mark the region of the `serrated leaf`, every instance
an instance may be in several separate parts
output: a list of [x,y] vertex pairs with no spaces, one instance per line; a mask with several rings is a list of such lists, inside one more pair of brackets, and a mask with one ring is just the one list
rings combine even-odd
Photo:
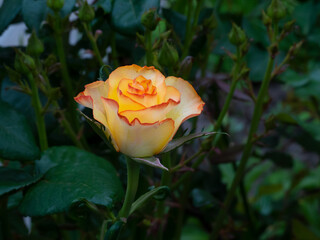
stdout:
[[33,160],[37,159],[40,155],[40,151],[36,143],[30,127],[25,117],[17,112],[8,104],[4,102],[0,101],[0,110],[1,114],[0,123],[0,157],[6,159],[12,160],[27,161]]
[[37,181],[41,178],[41,174],[37,175],[34,176],[29,173],[26,171],[21,169],[17,169],[6,167],[0,167],[0,195],[7,193],[14,190],[17,190],[24,187],[29,185]]
[[103,205],[111,209],[115,203],[121,200],[124,194],[121,183],[113,166],[106,160],[87,152],[74,147],[66,146],[61,147],[53,147],[44,152],[40,160],[36,162],[36,167],[40,173],[45,173],[43,179],[30,188],[27,192],[19,208],[22,214],[30,216],[39,216],[61,212],[68,210],[71,205],[81,200],[85,199],[95,204]]
[[21,10],[21,6],[22,0],[4,0],[0,8],[0,36],[2,33],[8,26],[11,22]]
[[[174,139],[168,143],[168,144],[165,148],[161,153],[165,153],[174,150],[174,149],[179,147],[185,143],[194,139],[206,136],[215,135],[213,134],[217,134],[220,132],[204,132],[200,133],[196,133],[185,136],[175,139]],[[227,134],[225,133],[219,133],[222,134]]]
[[139,157],[131,158],[135,161],[139,163],[145,164],[150,166],[153,167],[159,168],[164,170],[168,171],[168,168],[167,168],[163,165],[161,163],[159,159],[159,158],[152,156],[150,157],[141,157],[137,158]]
[[161,186],[156,188],[146,193],[141,196],[132,204],[129,215],[131,215],[131,214],[142,206],[149,200],[154,196],[160,193],[161,192],[165,192],[166,194],[167,195],[170,190],[169,187],[165,186]]

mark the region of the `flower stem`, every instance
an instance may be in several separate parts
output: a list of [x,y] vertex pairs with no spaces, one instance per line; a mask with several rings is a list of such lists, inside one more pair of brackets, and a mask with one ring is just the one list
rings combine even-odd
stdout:
[[135,162],[135,161],[128,157],[126,158],[127,162],[127,186],[125,198],[123,205],[120,211],[118,217],[121,218],[128,218],[130,212],[131,206],[135,198],[136,193],[139,181],[139,175],[140,169],[139,164]]
[[146,29],[145,35],[145,39],[146,55],[146,62],[147,66],[152,66],[153,59],[152,52],[152,46],[151,31],[148,29]]
[[[160,224],[158,232],[157,239],[162,240],[163,236],[164,226],[163,216],[165,215],[165,202],[164,200],[157,203],[157,218],[160,219]],[[170,184],[171,180],[171,173],[167,171],[163,171],[162,173],[161,180],[161,186],[167,186]],[[163,156],[162,162],[164,166],[168,167],[170,170],[171,164],[171,158],[170,153],[165,153]]]
[[191,47],[192,39],[193,35],[197,25],[203,1],[204,0],[197,1],[197,4],[194,16],[193,18],[193,22],[191,24],[192,12],[192,0],[189,0],[187,5],[188,9],[187,16],[186,33],[185,38],[183,49],[181,59],[183,59],[188,56],[190,45]]
[[116,68],[119,66],[118,58],[118,54],[116,48],[116,34],[114,30],[112,30],[111,33],[111,50],[112,48],[111,54],[113,63],[113,67]]
[[228,210],[229,209],[235,194],[237,188],[243,176],[247,162],[250,156],[252,147],[253,145],[254,135],[258,128],[259,122],[262,114],[262,110],[265,97],[268,90],[269,84],[271,80],[271,76],[274,62],[274,60],[270,55],[268,62],[266,73],[260,89],[258,95],[252,119],[248,137],[240,163],[230,189],[228,193],[223,206],[220,210],[216,219],[215,224],[216,222],[212,235],[212,239],[218,239],[218,232],[222,224]]
[[31,86],[32,96],[32,105],[33,105],[36,117],[38,134],[39,136],[39,142],[41,151],[47,150],[48,146],[47,137],[45,125],[44,116],[42,113],[42,106],[40,100],[37,86],[34,78],[32,73],[30,71],[27,76]]
[[76,129],[78,129],[79,123],[78,125],[78,121],[76,121],[77,117],[76,108],[76,103],[73,98],[74,96],[73,85],[68,71],[67,66],[64,48],[63,49],[62,31],[61,20],[59,15],[56,11],[55,14],[55,19],[56,23],[54,29],[54,35],[56,43],[57,51],[59,59],[61,66],[61,72],[63,81],[66,89],[68,102],[68,109],[69,117]]

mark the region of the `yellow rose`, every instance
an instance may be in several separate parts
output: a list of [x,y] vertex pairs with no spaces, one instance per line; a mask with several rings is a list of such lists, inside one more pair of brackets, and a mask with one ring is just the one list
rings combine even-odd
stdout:
[[153,67],[142,67],[134,65],[119,67],[111,73],[106,81],[97,81],[85,86],[85,90],[77,95],[75,99],[78,103],[93,109],[93,113],[94,119],[98,121],[106,127],[106,134],[111,137],[112,143],[116,150],[121,152],[131,157],[145,157],[152,156],[161,152],[173,137],[181,124],[183,122],[191,117],[199,115],[202,111],[204,103],[193,88],[191,84],[181,78],[171,77],[166,78],[157,70]]

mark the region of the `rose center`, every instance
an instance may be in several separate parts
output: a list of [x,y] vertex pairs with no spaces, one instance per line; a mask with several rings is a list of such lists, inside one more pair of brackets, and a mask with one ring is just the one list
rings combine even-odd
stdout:
[[149,95],[153,95],[157,94],[157,89],[156,87],[152,85],[152,81],[147,79],[142,76],[139,76],[133,80],[134,81],[128,84],[128,90],[126,90],[130,93],[138,95],[145,95],[145,94]]

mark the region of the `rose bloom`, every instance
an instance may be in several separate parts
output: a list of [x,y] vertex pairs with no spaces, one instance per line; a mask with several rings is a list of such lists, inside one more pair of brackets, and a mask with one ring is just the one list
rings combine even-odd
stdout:
[[182,123],[186,120],[201,113],[203,109],[204,103],[198,95],[190,83],[180,78],[170,77],[165,78],[164,75],[153,67],[142,67],[134,65],[119,67],[111,73],[106,81],[97,81],[85,86],[85,90],[77,95],[75,99],[78,103],[93,109],[93,118],[105,126],[107,137],[111,138],[112,143],[116,150],[132,157],[145,157],[152,156],[161,152],[173,137]]

